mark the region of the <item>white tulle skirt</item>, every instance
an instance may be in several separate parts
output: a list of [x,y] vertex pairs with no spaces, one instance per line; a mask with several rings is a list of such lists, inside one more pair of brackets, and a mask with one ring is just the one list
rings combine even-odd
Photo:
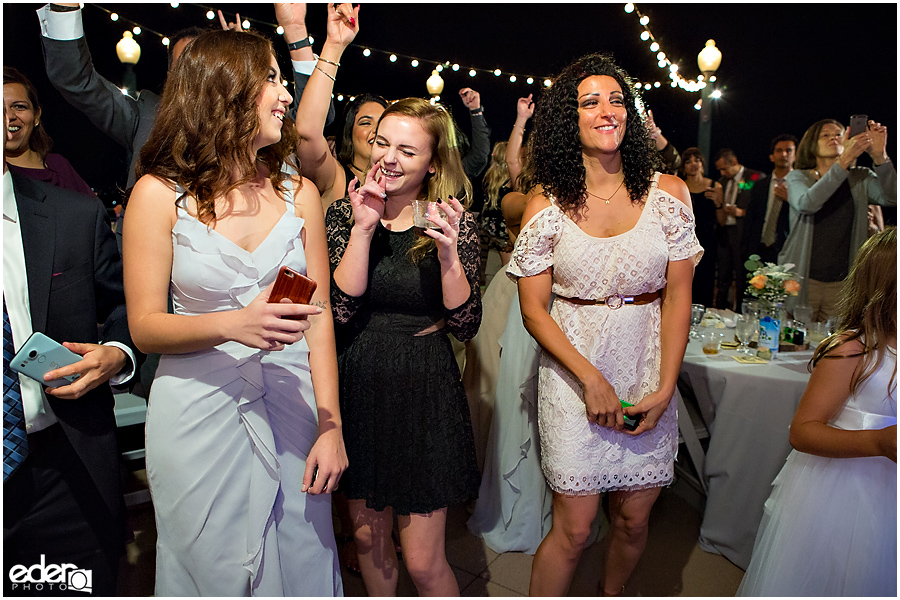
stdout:
[[897,464],[884,457],[849,458],[825,458],[794,451],[789,455],[784,467],[773,483],[773,490],[766,504],[750,564],[738,592],[739,596],[897,596]]

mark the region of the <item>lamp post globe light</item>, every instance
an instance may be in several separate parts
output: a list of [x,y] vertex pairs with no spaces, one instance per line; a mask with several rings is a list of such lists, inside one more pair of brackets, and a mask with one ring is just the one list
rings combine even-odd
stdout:
[[125,67],[125,72],[123,78],[123,93],[127,93],[128,89],[136,92],[136,77],[133,70],[133,66],[138,63],[141,53],[141,49],[138,43],[134,39],[131,31],[125,31],[122,38],[116,45],[116,51],[118,59],[122,62]]
[[716,48],[714,40],[710,39],[706,43],[705,47],[698,55],[698,65],[704,77],[706,84],[701,90],[700,116],[698,138],[698,147],[704,159],[706,165],[710,164],[709,160],[711,133],[711,99],[712,89],[710,78],[720,66],[722,55],[720,51]]

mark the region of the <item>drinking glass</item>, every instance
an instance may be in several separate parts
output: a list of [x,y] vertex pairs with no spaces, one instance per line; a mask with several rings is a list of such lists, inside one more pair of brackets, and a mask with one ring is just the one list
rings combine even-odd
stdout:
[[810,345],[816,346],[824,340],[829,334],[827,323],[815,322],[807,325],[807,335]]
[[807,305],[799,305],[794,308],[793,315],[795,320],[805,325],[807,325],[812,322],[813,308]]
[[758,319],[749,315],[736,315],[735,320],[736,324],[735,334],[741,345],[740,353],[751,354],[749,344],[752,339],[753,334],[758,326]]
[[711,355],[715,355],[719,353],[722,339],[725,336],[716,329],[708,329],[702,333],[702,350],[704,354]]
[[697,327],[702,320],[705,313],[705,306],[701,304],[692,304],[691,315],[691,322],[690,337],[694,339],[700,338],[697,329]]
[[759,308],[759,302],[755,300],[743,300],[741,307],[741,314],[748,315],[754,315],[758,314]]

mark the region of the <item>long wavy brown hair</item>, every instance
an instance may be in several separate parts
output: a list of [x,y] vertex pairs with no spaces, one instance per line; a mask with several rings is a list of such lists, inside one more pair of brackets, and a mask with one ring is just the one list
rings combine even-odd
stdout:
[[[215,200],[256,178],[260,164],[266,167],[269,179],[279,195],[285,192],[283,181],[289,177],[281,169],[296,149],[296,134],[292,121],[285,116],[280,142],[253,152],[252,146],[260,128],[257,101],[268,78],[274,51],[270,40],[249,32],[213,31],[202,34],[188,44],[168,75],[154,126],[148,141],[142,148],[136,170],[137,176],[151,174],[181,186],[186,192],[178,200],[188,196],[196,199],[198,220],[208,225],[216,220]],[[300,169],[291,158],[292,167]]]
[[[850,272],[842,286],[839,307],[841,317],[836,332],[818,346],[810,363],[811,368],[838,347],[852,340],[859,340],[864,346],[862,363],[853,376],[850,387],[851,393],[855,392],[859,385],[874,373],[883,360],[888,341],[897,338],[897,227],[889,227],[866,241],[858,253]],[[891,380],[892,389],[896,384],[896,369]]]

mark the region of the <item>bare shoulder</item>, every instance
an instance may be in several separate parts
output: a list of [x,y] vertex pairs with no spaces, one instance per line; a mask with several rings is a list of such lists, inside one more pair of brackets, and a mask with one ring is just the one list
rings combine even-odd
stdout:
[[137,182],[133,188],[129,200],[129,206],[134,200],[142,203],[155,202],[171,202],[175,195],[176,185],[170,180],[164,179],[154,175],[143,175]]
[[692,205],[689,191],[684,181],[678,177],[672,175],[662,174],[659,179],[659,188],[692,209]]
[[539,194],[532,197],[528,202],[522,217],[522,222],[526,223],[531,220],[534,216],[542,210],[552,205],[550,201],[544,194]]
[[837,345],[829,350],[825,356],[825,358],[831,357],[836,358],[859,358],[865,351],[865,347],[859,338],[851,339],[851,333],[846,333],[839,335]]
[[310,215],[323,214],[323,209],[319,192],[314,183],[306,177],[291,176],[291,185],[293,192],[295,212],[300,218],[309,218]]

